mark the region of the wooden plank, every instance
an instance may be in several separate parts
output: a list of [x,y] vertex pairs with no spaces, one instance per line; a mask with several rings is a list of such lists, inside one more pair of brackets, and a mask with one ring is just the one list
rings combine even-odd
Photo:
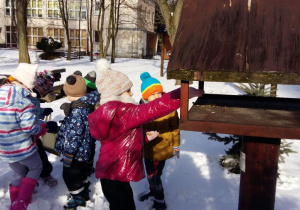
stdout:
[[264,97],[239,96],[206,94],[202,97],[198,98],[188,113],[188,119],[180,119],[180,129],[194,131],[220,133],[245,136],[253,136],[271,138],[277,138],[300,139],[300,99]]
[[210,70],[205,71],[185,70],[179,70],[167,69],[167,79],[173,79],[191,81],[207,81],[222,82],[227,81],[225,82],[248,83],[252,83],[275,84],[281,84],[300,85],[300,74],[296,73],[292,73],[286,74],[287,73],[264,72],[259,73],[255,72],[245,72],[223,71],[208,71]]
[[278,162],[280,150],[280,139],[260,138],[247,137],[243,137],[242,144],[241,152],[243,153],[242,157],[243,156],[241,164],[245,166],[243,171],[241,170],[240,186],[239,197],[239,210],[274,210],[275,200],[276,184],[278,172]]
[[[299,75],[295,79],[291,77],[280,78],[280,75],[274,77],[280,82],[274,81],[274,78],[270,78],[271,82],[266,82],[258,76],[261,72],[264,76],[267,71],[269,76],[274,73],[293,74],[300,74],[300,55],[299,51],[300,23],[299,19],[300,13],[300,4],[299,0],[288,0],[284,1],[268,0],[259,1],[255,0],[251,0],[251,7],[248,9],[248,0],[227,0],[223,1],[215,0],[185,0],[184,3],[181,17],[175,39],[171,57],[168,66],[168,79],[193,80],[192,75],[184,76],[182,72],[181,76],[176,76],[170,72],[175,70],[196,71],[204,71],[202,81],[241,82],[256,82],[268,84],[272,83],[281,84],[299,84]],[[209,75],[208,71],[215,72],[224,72],[224,74],[214,75]],[[230,72],[236,72],[236,74],[230,74]],[[256,73],[254,77],[250,74]]]

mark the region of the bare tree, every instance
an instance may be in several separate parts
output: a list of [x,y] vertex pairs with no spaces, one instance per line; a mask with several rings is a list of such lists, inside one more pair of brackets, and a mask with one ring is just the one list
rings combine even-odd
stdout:
[[[81,18],[82,4],[82,0],[80,0],[80,4],[79,17],[79,21],[78,19],[79,23],[79,30],[78,37],[79,35],[78,39],[81,40],[80,38],[81,36]],[[79,41],[79,53],[78,51],[79,55],[78,58],[81,59],[81,41]]]
[[[95,7],[94,2],[94,0],[86,0],[87,9],[88,8],[90,8],[86,11],[88,12],[87,17],[88,17],[87,20],[87,31],[89,35],[90,47],[90,60],[92,63],[93,59],[93,40],[94,42],[93,37],[92,25],[93,15],[93,8]],[[89,45],[86,46],[89,47]]]
[[26,31],[27,25],[27,7],[29,0],[20,0],[16,1],[16,8],[17,26],[18,38],[17,43],[18,41],[19,55],[19,63],[30,63],[30,58],[28,53],[27,34],[27,29]]
[[68,5],[68,1],[66,0],[59,0],[59,5],[60,15],[62,19],[63,25],[66,32],[67,43],[68,47],[67,60],[71,60],[71,43],[69,31],[69,24],[68,26],[69,15],[68,11],[69,11]]
[[11,27],[13,28],[11,28],[13,40],[17,40],[17,36],[15,32],[16,26],[17,26],[16,21],[16,12],[15,7],[16,3],[14,2],[17,0],[11,0]]
[[158,5],[160,9],[162,15],[165,21],[167,30],[170,37],[170,40],[172,44],[173,45],[175,37],[179,23],[180,18],[184,0],[156,0],[156,2]]
[[[108,28],[106,36],[106,42],[104,45],[104,40],[103,36],[104,30],[104,22],[105,12],[107,8],[105,6],[105,0],[101,0],[100,5],[98,17],[97,23],[97,27],[99,38],[99,46],[100,58],[105,58],[107,54],[108,49],[110,44],[111,36],[111,31],[108,29],[110,28],[112,19],[110,18],[109,18]],[[111,14],[113,11],[111,6],[110,9],[110,16],[111,18],[112,14]]]
[[111,59],[111,63],[114,63],[115,61],[115,55],[116,39],[118,32],[119,28],[120,12],[121,1],[119,0],[111,0],[112,3],[111,6],[113,10],[112,17],[111,33],[112,47]]

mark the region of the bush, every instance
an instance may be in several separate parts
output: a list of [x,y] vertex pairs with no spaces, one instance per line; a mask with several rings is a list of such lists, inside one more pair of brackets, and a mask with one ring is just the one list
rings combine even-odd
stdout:
[[37,49],[44,51],[42,52],[44,52],[40,57],[43,59],[50,59],[54,57],[56,57],[54,51],[62,47],[62,43],[58,41],[56,41],[51,37],[45,38],[47,37],[43,37],[39,43],[38,41],[36,45]]

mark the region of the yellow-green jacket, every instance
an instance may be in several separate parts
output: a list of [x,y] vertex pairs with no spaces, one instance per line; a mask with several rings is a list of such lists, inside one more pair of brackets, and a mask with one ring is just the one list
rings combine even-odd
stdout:
[[173,157],[173,147],[176,147],[180,145],[179,123],[179,119],[177,111],[175,111],[165,116],[144,125],[144,131],[158,131],[159,135],[153,140],[144,144],[144,157],[149,160],[156,161],[166,160],[167,159]]

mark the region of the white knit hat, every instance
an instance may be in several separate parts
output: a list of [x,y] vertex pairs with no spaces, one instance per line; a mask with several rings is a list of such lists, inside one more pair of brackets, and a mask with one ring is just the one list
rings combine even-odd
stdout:
[[38,64],[19,63],[18,67],[17,68],[12,74],[11,76],[20,82],[29,89],[32,90],[33,88],[36,84],[37,74]]
[[98,91],[101,95],[101,99],[113,97],[111,96],[118,96],[130,89],[133,85],[133,84],[129,78],[124,74],[118,71],[110,69],[110,65],[106,59],[98,59],[96,63],[97,76],[96,83],[97,89]]

